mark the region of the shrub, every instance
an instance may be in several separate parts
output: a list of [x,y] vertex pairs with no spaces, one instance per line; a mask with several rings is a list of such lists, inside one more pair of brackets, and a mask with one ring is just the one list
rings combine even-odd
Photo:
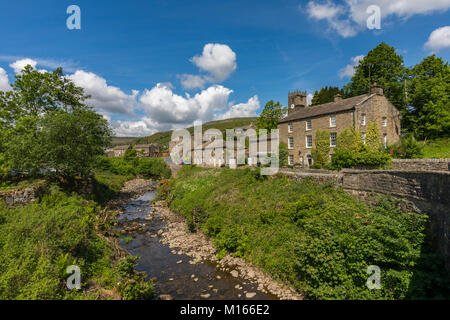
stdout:
[[363,148],[362,150],[356,153],[355,152],[337,149],[333,155],[332,158],[331,168],[335,170],[339,170],[343,168],[352,168],[356,167],[369,168],[381,168],[389,164],[391,160],[390,154],[380,151],[370,150]]
[[406,159],[421,158],[424,153],[424,145],[416,140],[413,135],[409,134],[403,137],[402,137],[400,141],[390,147],[390,151],[391,155],[395,158]]
[[329,160],[330,146],[330,135],[329,131],[325,130],[321,131],[322,130],[318,130],[316,133],[315,143],[317,147],[313,148],[311,153],[314,160],[315,167],[317,167],[321,168],[327,164]]

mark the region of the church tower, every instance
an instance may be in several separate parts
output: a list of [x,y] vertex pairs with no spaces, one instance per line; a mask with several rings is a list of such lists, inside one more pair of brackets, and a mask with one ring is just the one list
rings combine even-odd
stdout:
[[296,90],[296,91],[288,93],[288,115],[301,109],[306,108],[307,104],[307,92],[302,92],[298,90]]

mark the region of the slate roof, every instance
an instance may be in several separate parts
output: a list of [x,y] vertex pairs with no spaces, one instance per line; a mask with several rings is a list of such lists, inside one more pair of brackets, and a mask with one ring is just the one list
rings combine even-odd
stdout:
[[305,107],[295,112],[280,120],[278,123],[284,123],[290,121],[311,118],[344,111],[351,110],[357,105],[367,100],[373,96],[368,94],[362,94],[364,95],[357,96],[350,98],[340,100],[340,101],[328,103],[311,107]]

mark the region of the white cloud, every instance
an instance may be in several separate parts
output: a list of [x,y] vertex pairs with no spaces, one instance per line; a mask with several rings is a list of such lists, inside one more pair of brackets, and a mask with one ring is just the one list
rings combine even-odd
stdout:
[[189,89],[187,90],[198,88],[203,89],[206,83],[219,83],[227,79],[237,68],[236,55],[228,45],[208,43],[204,47],[201,55],[196,55],[189,60],[202,71],[206,72],[206,75],[197,75],[183,74],[178,76],[184,89]]
[[133,89],[131,96],[127,94],[117,87],[108,85],[105,79],[93,73],[79,70],[73,74],[68,76],[76,85],[85,89],[85,93],[92,96],[86,102],[87,104],[109,113],[117,113],[130,115],[134,114],[134,109],[136,105],[136,99],[139,92]]
[[237,67],[236,60],[236,55],[229,46],[222,44],[215,44],[209,43],[204,46],[203,50],[202,55],[198,56],[194,56],[191,60],[194,64],[202,70],[208,72],[214,76],[214,81],[221,82],[228,78],[231,73],[235,71]]
[[428,40],[425,44],[425,47],[429,49],[429,50],[436,51],[446,48],[450,48],[450,26],[447,26],[436,29],[430,35]]
[[3,68],[0,67],[0,91],[10,91],[11,89],[10,84],[9,86],[9,81],[8,76],[6,72]]
[[358,66],[360,60],[361,61],[364,57],[364,55],[358,55],[360,56],[352,57],[351,59],[352,63],[347,65],[347,66],[339,70],[339,77],[342,78],[346,77],[350,78],[353,77],[353,76],[355,72],[355,67]]
[[153,134],[159,131],[169,130],[169,127],[160,126],[149,118],[144,116],[141,120],[137,121],[123,121],[119,120],[110,122],[116,136],[140,137],[144,136],[148,136]]
[[247,103],[242,103],[235,105],[231,105],[229,109],[229,110],[222,114],[216,116],[216,119],[225,119],[232,118],[247,117],[251,117],[256,116],[256,111],[260,108],[260,104],[257,94],[249,99]]
[[356,30],[349,20],[340,18],[344,14],[346,10],[343,6],[337,5],[330,1],[328,1],[325,3],[317,3],[313,1],[310,1],[307,6],[307,12],[310,18],[317,20],[327,20],[330,29],[336,31],[340,35],[345,38],[354,36],[357,32]]
[[383,20],[391,16],[395,16],[404,20],[409,18],[414,15],[423,14],[430,14],[436,12],[444,12],[450,8],[450,0],[353,0],[345,0],[343,4],[339,5],[330,0],[323,2],[313,0],[308,3],[306,10],[310,18],[317,20],[326,20],[328,24],[329,29],[334,31],[344,38],[355,36],[360,31],[366,29],[366,22],[370,15],[366,11],[369,6],[374,5],[380,8],[383,27]]
[[34,60],[29,58],[25,58],[16,61],[10,64],[10,66],[14,71],[17,74],[21,73],[24,68],[28,65],[30,65],[34,70],[36,67],[37,63],[38,62]]
[[145,111],[148,116],[159,123],[189,124],[196,120],[209,120],[213,119],[215,113],[219,112],[227,107],[228,100],[229,96],[233,91],[224,87],[219,85],[210,87],[204,90],[192,97],[188,94],[184,97],[176,94],[169,88],[159,84],[150,90],[145,90],[139,100],[141,108]]
[[203,89],[205,85],[206,81],[202,76],[186,74],[184,74],[178,76],[184,89],[190,90],[193,89],[198,88]]

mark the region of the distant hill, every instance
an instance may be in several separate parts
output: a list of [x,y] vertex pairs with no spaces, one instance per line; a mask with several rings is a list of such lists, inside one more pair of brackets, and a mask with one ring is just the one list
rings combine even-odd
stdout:
[[[247,118],[235,118],[208,122],[203,124],[202,127],[203,132],[209,129],[217,129],[224,133],[227,129],[231,129],[248,126],[253,123],[256,126],[257,117],[249,117]],[[137,138],[132,138],[134,139],[131,143],[134,144],[158,143],[162,145],[164,149],[168,149],[169,144],[171,137],[172,131],[167,131],[165,132],[159,132],[147,137]],[[194,133],[194,127],[190,127],[186,129],[192,134]],[[126,143],[130,143],[126,140],[124,140],[124,144]]]
[[135,138],[137,137],[113,137],[112,140],[112,146],[124,145],[125,144],[130,144],[137,139]]

